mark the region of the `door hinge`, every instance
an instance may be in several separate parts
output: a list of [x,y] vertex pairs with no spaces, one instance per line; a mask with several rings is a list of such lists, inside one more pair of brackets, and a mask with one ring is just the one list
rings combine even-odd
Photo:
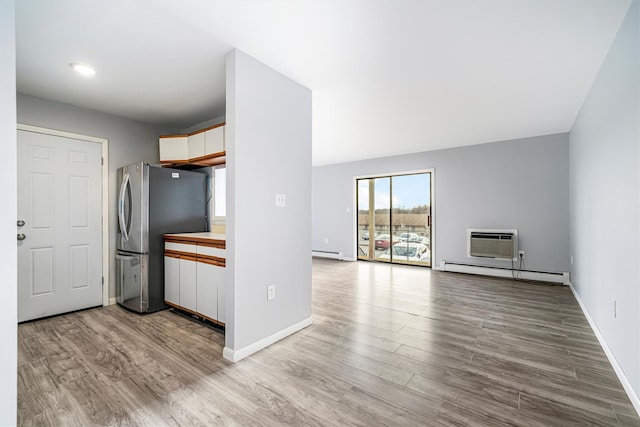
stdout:
[[104,285],[104,277],[102,277],[102,285]]
[[105,158],[101,157],[101,165],[104,165],[104,159]]

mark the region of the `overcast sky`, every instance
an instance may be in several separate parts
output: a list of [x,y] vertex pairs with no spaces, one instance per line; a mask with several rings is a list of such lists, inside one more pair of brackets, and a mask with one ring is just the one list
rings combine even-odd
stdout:
[[[408,209],[415,206],[429,204],[430,189],[429,174],[416,174],[412,175],[403,175],[393,177],[393,208],[403,207]],[[389,208],[390,200],[390,178],[376,178],[375,183],[375,209],[382,209]],[[358,210],[364,210],[368,209],[369,199],[369,193],[368,180],[358,180]]]

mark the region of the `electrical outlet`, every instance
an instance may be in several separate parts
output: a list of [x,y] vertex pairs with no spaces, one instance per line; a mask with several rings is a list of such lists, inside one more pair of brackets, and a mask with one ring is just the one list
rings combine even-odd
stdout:
[[519,252],[519,256],[520,258],[524,258],[524,254],[525,254],[524,250],[520,250]]
[[268,285],[267,290],[267,298],[268,300],[272,300],[275,299],[275,284],[270,284],[272,285]]
[[572,255],[570,258],[570,264],[573,265],[574,263],[574,258]]
[[324,243],[327,244],[329,243],[329,240],[326,236],[324,239]]
[[282,208],[286,207],[286,195],[284,194],[280,194],[276,193],[275,196],[275,206],[278,207],[282,207]]

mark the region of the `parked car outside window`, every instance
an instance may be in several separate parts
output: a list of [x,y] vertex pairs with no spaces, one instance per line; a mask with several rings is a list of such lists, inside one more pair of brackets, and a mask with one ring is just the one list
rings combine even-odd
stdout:
[[398,237],[400,241],[405,242],[415,242],[419,241],[419,237],[417,233],[411,232],[402,232],[404,233],[400,233]]
[[407,243],[402,242],[392,245],[394,246],[378,257],[380,259],[391,259],[391,254],[393,254],[393,260],[416,261],[424,261],[429,259],[429,250],[427,246],[419,243]]
[[[375,238],[375,248],[376,250],[381,249],[388,249],[390,246],[390,241],[391,237],[387,234],[382,234]],[[393,242],[394,244],[400,241],[397,237],[393,236]]]

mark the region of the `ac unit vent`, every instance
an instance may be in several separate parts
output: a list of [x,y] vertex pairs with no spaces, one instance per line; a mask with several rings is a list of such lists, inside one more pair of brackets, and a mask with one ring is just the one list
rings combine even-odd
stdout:
[[517,230],[482,230],[468,229],[468,257],[481,257],[499,259],[516,259],[517,249]]

